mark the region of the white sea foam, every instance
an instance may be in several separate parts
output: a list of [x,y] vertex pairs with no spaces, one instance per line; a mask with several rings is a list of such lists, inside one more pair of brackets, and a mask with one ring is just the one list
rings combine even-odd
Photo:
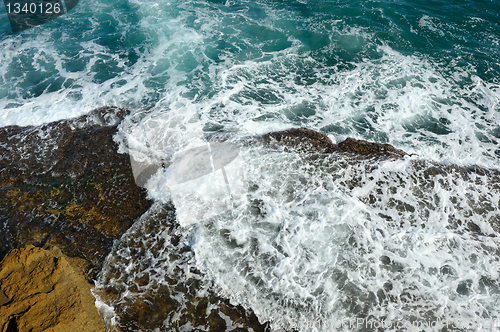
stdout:
[[100,315],[103,319],[106,325],[110,331],[119,331],[114,328],[116,326],[117,322],[117,315],[113,307],[109,305],[102,300],[97,292],[95,292],[95,288],[94,287],[91,291],[96,300],[95,305]]
[[[353,163],[338,156],[326,158],[324,162],[308,162],[298,155],[259,149],[243,151],[249,184],[248,203],[207,220],[201,220],[184,230],[194,253],[194,264],[224,297],[253,310],[261,321],[271,321],[273,329],[294,328],[305,331],[333,331],[334,322],[351,322],[353,318],[390,322],[387,331],[398,331],[397,323],[450,322],[463,328],[486,329],[490,318],[498,319],[499,290],[496,228],[500,196],[497,187],[484,176],[472,173],[469,179],[452,167],[442,172],[433,171],[452,164],[497,167],[498,160],[499,87],[475,77],[473,67],[456,69],[450,74],[449,67],[419,55],[404,55],[386,46],[377,47],[380,58],[354,63],[349,69],[325,68],[312,54],[300,52],[301,42],[294,39],[289,47],[277,52],[262,52],[258,59],[239,61],[222,55],[221,62],[209,63],[210,97],[184,98],[179,91],[166,92],[164,105],[158,104],[132,126],[123,126],[120,135],[131,137],[135,129],[148,124],[150,117],[167,120],[178,117],[176,125],[163,128],[159,125],[148,131],[154,137],[177,137],[176,143],[169,146],[178,149],[214,129],[238,137],[298,126],[321,130],[338,142],[348,136],[386,142],[420,156],[398,161],[387,161],[377,165],[369,162]],[[202,18],[210,36],[217,35],[219,27],[206,13]],[[158,198],[169,189],[157,185],[149,194]],[[362,40],[369,41],[370,35],[351,29],[346,34],[362,35]],[[127,150],[126,141],[118,138],[123,150]],[[207,83],[204,79],[195,80],[199,87]],[[273,27],[273,23],[266,20],[265,27]]]
[[[135,292],[135,297],[144,296],[149,286],[137,290],[136,283],[146,272],[151,288],[166,283],[165,271],[179,268],[185,271],[197,269],[203,274],[190,276],[204,281],[205,288],[212,285],[224,297],[253,310],[261,321],[271,321],[273,329],[298,329],[302,331],[332,331],[339,321],[351,326],[353,321],[370,320],[386,324],[385,331],[399,331],[398,324],[446,323],[479,330],[500,317],[499,259],[497,254],[500,193],[495,178],[451,166],[447,168],[415,157],[374,163],[370,160],[356,161],[341,155],[320,156],[295,154],[255,147],[241,149],[249,187],[246,204],[179,230],[192,251],[180,262],[171,261],[171,244],[158,252],[171,230],[155,231],[148,223],[156,223],[143,216],[108,259],[111,280],[101,278],[101,287],[109,287],[115,283]],[[121,303],[127,303],[126,291],[122,293]],[[193,215],[204,208],[193,206]]]
[[441,36],[445,36],[443,31],[440,27],[439,19],[430,17],[427,15],[423,15],[419,21],[419,27],[424,28],[436,33],[437,33]]
[[[497,306],[500,300],[497,278],[500,272],[495,248],[500,244],[492,226],[498,219],[499,192],[486,178],[472,174],[480,182],[463,180],[452,171],[430,177],[425,175],[434,166],[426,165],[422,170],[416,160],[388,161],[377,166],[364,163],[353,164],[337,156],[311,163],[296,155],[268,154],[253,151],[247,154],[250,184],[259,188],[248,195],[255,205],[246,210],[235,210],[231,215],[218,217],[212,222],[195,226],[193,248],[198,268],[215,281],[221,293],[254,310],[260,319],[272,321],[274,328],[297,329],[304,331],[325,331],[328,323],[366,318],[389,322],[396,326],[397,320],[438,321],[449,320],[456,323],[460,316],[468,317],[468,323],[475,329],[490,322],[483,317],[498,317]],[[474,222],[484,235],[478,235],[465,230],[468,222]],[[480,200],[482,207],[475,210],[476,199]]]
[[[175,87],[178,82],[184,79],[185,72],[179,72],[175,68],[186,54],[203,42],[195,31],[180,24],[181,18],[171,19],[168,24],[164,24],[164,16],[166,7],[159,10],[145,6],[135,12],[135,16],[142,17],[139,22],[142,28],[141,33],[148,34],[155,44],[146,48],[137,45],[115,51],[116,45],[100,41],[101,22],[93,22],[93,18],[81,18],[83,22],[90,20],[93,27],[84,26],[81,31],[69,31],[76,37],[66,36],[62,38],[68,44],[68,48],[61,47],[61,40],[53,39],[52,34],[65,33],[65,29],[71,30],[69,26],[62,25],[56,31],[38,28],[32,36],[15,35],[6,39],[1,42],[0,63],[0,125],[34,125],[81,115],[99,107],[115,105],[127,108],[138,108],[161,98],[161,91]],[[92,10],[97,12],[102,11],[112,15],[102,17],[105,25],[106,19],[115,19],[117,34],[122,30],[123,38],[140,38],[140,36],[128,35],[128,31],[135,22],[130,22],[110,3],[82,4],[75,8],[76,14],[86,6],[95,6]],[[127,54],[137,54],[137,59],[133,65],[128,64]],[[165,82],[164,86],[158,86],[157,81]],[[33,70],[21,70],[24,66]],[[26,90],[26,85],[33,87]],[[62,85],[60,89],[53,89]]]

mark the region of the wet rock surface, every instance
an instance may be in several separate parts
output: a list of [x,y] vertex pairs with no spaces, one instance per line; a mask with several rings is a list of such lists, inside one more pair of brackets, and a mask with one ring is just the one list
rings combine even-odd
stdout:
[[388,156],[401,157],[409,154],[401,150],[395,149],[392,145],[366,141],[349,138],[338,144],[334,144],[326,135],[310,129],[304,128],[293,128],[288,130],[273,132],[263,135],[257,139],[267,145],[285,147],[286,150],[291,150],[299,152],[316,153],[327,153],[340,152],[349,153],[361,157],[373,157]]
[[[95,273],[111,248],[113,240],[118,238],[132,225],[133,221],[147,210],[152,202],[146,200],[146,192],[137,186],[132,175],[129,156],[118,153],[113,137],[119,121],[128,113],[124,110],[115,108],[102,108],[77,119],[63,120],[35,127],[24,127],[12,126],[0,128],[0,228],[0,258],[10,250],[29,244],[40,246],[51,244],[58,245],[67,255],[86,258],[90,279],[95,278]],[[347,152],[362,155],[389,155],[402,156],[406,154],[389,145],[356,140],[350,138],[338,145],[334,144],[326,135],[304,128],[295,128],[289,130],[270,133],[257,138],[266,144],[281,146],[295,151],[320,153]]]
[[[24,127],[12,126],[0,128],[0,231],[0,258],[6,258],[5,266],[11,265],[12,256],[26,255],[18,249],[28,245],[27,250],[41,260],[49,260],[55,274],[45,276],[45,280],[54,279],[55,284],[61,280],[61,266],[68,269],[68,259],[83,272],[91,283],[95,279],[105,258],[113,247],[113,241],[120,238],[138,218],[150,208],[152,202],[146,199],[146,192],[135,184],[128,155],[118,153],[113,137],[119,122],[128,112],[117,108],[104,108],[92,112],[85,116],[75,119],[59,121],[36,127]],[[181,314],[183,322],[200,326],[206,325],[210,331],[225,331],[229,324],[236,324],[237,330],[246,331],[251,327],[256,331],[265,331],[266,325],[260,324],[255,315],[210,292],[206,295],[199,294],[194,281],[181,282],[173,277],[167,284],[152,288],[148,293],[124,306],[116,305],[123,325],[114,328],[126,331],[138,329],[147,330],[161,325],[165,315]],[[0,321],[3,331],[38,331],[35,326],[55,331],[101,331],[102,327],[87,327],[82,323],[50,325],[58,317],[57,304],[52,308],[44,308],[41,303],[36,305],[37,318],[24,314],[26,307],[23,301],[36,304],[31,298],[13,297],[11,290],[17,287],[16,293],[22,287],[25,294],[40,294],[36,281],[23,281],[20,275],[34,272],[22,270],[15,275],[18,281],[8,279],[0,292],[1,315],[6,321]],[[61,306],[71,303],[79,310],[74,295],[67,291],[56,295],[63,297]],[[68,257],[61,259],[62,252],[54,256],[39,247],[50,247],[56,244]],[[170,216],[169,223],[175,223],[175,212],[173,206],[167,206],[165,212]],[[81,302],[89,311],[96,310],[93,299]],[[77,283],[72,276],[63,280],[65,285],[76,287]],[[179,307],[179,296],[186,299],[187,307]],[[110,290],[104,297],[110,299],[119,295]],[[68,318],[73,312],[60,314]],[[152,217],[150,224],[158,221]],[[90,319],[83,313],[82,318]],[[19,305],[24,309],[18,312]],[[175,292],[177,299],[171,297]]]
[[374,142],[370,142],[363,140],[359,140],[351,138],[347,138],[347,139],[340,143],[338,145],[340,151],[355,154],[361,155],[380,156],[404,156],[408,154],[401,150],[396,149],[392,145],[388,144],[383,144]]
[[115,241],[132,225],[133,221],[147,210],[151,203],[147,200],[145,191],[135,185],[128,156],[116,153],[117,147],[112,137],[120,120],[128,112],[117,108],[103,108],[76,119],[59,121],[36,127],[24,127],[12,126],[0,128],[0,228],[0,258],[10,250],[29,244],[40,246],[51,244],[59,246],[66,255],[87,259],[85,268],[91,280]]
[[45,331],[61,332],[72,331],[92,332],[105,331],[104,323],[93,304],[95,300],[90,291],[90,287],[83,273],[71,265],[69,259],[56,247],[52,247],[47,250],[29,245],[23,248],[13,250],[6,255],[0,265],[0,331],[38,332]]
[[339,147],[332,142],[326,135],[306,128],[293,128],[288,130],[268,133],[257,138],[257,141],[262,141],[265,145],[277,147],[278,146],[283,147],[287,150],[291,150],[299,152],[331,153],[339,150]]
[[[335,144],[324,134],[305,128],[293,128],[288,130],[273,132],[257,137],[255,141],[263,143],[268,146],[301,153],[314,153],[348,155],[355,164],[365,159],[373,159],[380,161],[390,158],[397,159],[411,155],[388,144],[358,140],[350,137],[339,143]],[[434,186],[449,186],[443,179],[452,178],[452,183],[463,181],[469,183],[484,184],[490,187],[494,192],[500,189],[500,171],[493,169],[489,169],[475,165],[466,166],[448,165],[422,160],[415,160],[410,164],[413,171],[422,175],[414,180],[414,184],[418,184],[422,191],[432,192]],[[478,215],[487,220],[489,225],[496,233],[500,233],[500,215],[493,212],[500,207],[489,203],[490,199],[486,197],[475,197],[471,196],[462,201]],[[369,205],[392,206],[398,211],[415,210],[414,208],[409,208],[405,202],[393,200],[387,205],[387,203],[380,204],[388,194],[379,193],[379,195],[370,194],[363,202]],[[493,236],[483,231],[478,225],[471,220],[465,224],[456,220],[452,224],[458,229],[482,236]],[[352,190],[358,187],[362,180],[364,174],[370,172],[379,167],[379,164],[368,165],[364,166],[363,174],[353,176],[347,185]],[[330,173],[334,174],[339,171],[331,169]],[[349,164],[344,164],[343,168],[348,168]],[[389,222],[394,219],[386,217]],[[401,183],[401,185],[408,186],[408,184]],[[455,199],[453,205],[459,201]]]

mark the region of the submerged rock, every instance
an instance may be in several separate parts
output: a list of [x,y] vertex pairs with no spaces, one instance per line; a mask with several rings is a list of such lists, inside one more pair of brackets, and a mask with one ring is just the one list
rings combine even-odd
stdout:
[[391,145],[365,141],[366,140],[359,140],[351,138],[347,138],[347,139],[340,143],[338,145],[340,151],[347,152],[360,155],[383,156],[404,156],[408,154],[401,150],[396,149]]
[[104,324],[94,305],[95,300],[90,291],[90,287],[82,272],[74,269],[65,255],[55,246],[47,250],[29,245],[21,249],[15,249],[8,253],[0,264],[0,331],[38,332],[45,331],[63,332],[70,331],[92,332],[105,331]]
[[[99,298],[113,309],[113,315],[107,309],[102,312],[109,330],[130,331],[249,331],[262,332],[269,331],[268,324],[262,324],[251,310],[246,310],[241,306],[232,304],[228,299],[218,296],[211,287],[211,283],[203,282],[204,276],[190,263],[195,258],[179,225],[172,205],[155,203],[131,228],[115,246],[106,261],[99,279],[96,284],[95,293]],[[124,294],[133,294],[133,296],[124,296]]]
[[259,141],[263,141],[265,145],[280,146],[300,152],[331,153],[335,151],[339,151],[339,147],[332,142],[326,135],[306,128],[294,128],[286,130],[268,133],[257,138]]

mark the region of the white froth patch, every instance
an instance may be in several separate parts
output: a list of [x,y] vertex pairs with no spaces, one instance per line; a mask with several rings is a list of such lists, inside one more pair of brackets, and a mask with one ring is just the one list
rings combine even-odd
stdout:
[[[274,330],[295,328],[304,331],[335,331],[334,321],[349,325],[367,318],[390,325],[384,331],[401,331],[397,324],[436,322],[458,327],[480,330],[499,317],[500,287],[497,248],[500,243],[492,226],[498,218],[499,190],[486,176],[472,173],[466,176],[451,168],[444,172],[439,171],[443,166],[414,157],[373,163],[369,160],[356,162],[338,155],[323,156],[294,154],[255,147],[241,150],[247,175],[248,192],[242,194],[248,202],[209,219],[201,220],[178,230],[192,249],[182,261],[171,261],[175,255],[170,239],[169,220],[157,232],[149,223],[162,225],[160,220],[150,220],[146,213],[115,246],[100,277],[99,287],[119,287],[125,289],[111,305],[123,305],[165,283],[166,275],[181,278],[177,271],[182,271],[182,283],[190,278],[204,278],[199,295],[203,295],[209,285],[215,284],[215,290],[232,302],[252,309],[261,321],[270,321]],[[186,303],[182,292],[171,295],[180,303]],[[148,284],[137,288],[137,281],[148,275]],[[176,315],[172,313],[167,324],[174,323]],[[197,276],[189,272],[197,269],[204,273]],[[153,214],[161,207],[157,204],[149,213]],[[473,232],[468,228],[471,221],[476,225]]]
[[[232,210],[231,214],[218,216],[211,221],[195,225],[192,244],[198,268],[205,272],[209,280],[214,280],[221,294],[254,311],[262,321],[271,321],[274,329],[297,329],[304,331],[324,331],[333,322],[370,318],[375,320],[392,322],[394,327],[385,331],[396,331],[395,323],[416,320],[421,322],[446,320],[461,325],[461,317],[468,317],[466,322],[470,328],[485,327],[489,321],[483,317],[498,317],[496,306],[500,300],[500,292],[495,278],[499,275],[498,258],[492,250],[498,246],[498,238],[475,234],[465,229],[469,219],[486,234],[496,234],[487,221],[498,217],[498,211],[486,212],[499,205],[499,193],[488,182],[466,181],[450,174],[428,178],[425,172],[428,165],[421,170],[417,159],[389,161],[376,165],[349,162],[339,157],[320,158],[315,162],[304,161],[301,156],[260,150],[246,152],[249,185],[249,207]],[[475,209],[476,199],[481,199],[482,208]]]
[[440,36],[444,36],[444,33],[440,27],[439,19],[431,17],[427,15],[423,15],[419,21],[419,26],[424,29],[427,29],[433,32],[439,33]]
[[[487,83],[472,74],[473,68],[455,70],[450,78],[440,66],[425,58],[403,55],[386,46],[378,49],[382,55],[380,59],[368,60],[355,64],[353,69],[339,71],[332,68],[323,68],[321,63],[309,56],[299,54],[297,44],[286,49],[258,59],[235,63],[229,58],[218,64],[209,64],[210,98],[199,96],[192,100],[181,96],[195,86],[206,86],[205,77],[195,80],[196,84],[185,88],[183,93],[168,92],[163,100],[172,105],[178,99],[183,106],[193,111],[204,126],[214,124],[219,127],[218,131],[231,132],[240,135],[257,135],[267,132],[302,126],[326,132],[334,141],[339,142],[348,136],[391,144],[408,152],[417,154],[436,161],[460,164],[476,164],[495,168],[498,158],[498,112],[500,96],[498,85]],[[301,80],[313,80],[312,84],[304,84]]]

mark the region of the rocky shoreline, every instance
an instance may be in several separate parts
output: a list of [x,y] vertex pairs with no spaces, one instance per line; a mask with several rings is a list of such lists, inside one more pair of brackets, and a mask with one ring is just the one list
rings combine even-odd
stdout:
[[[151,208],[152,202],[147,199],[146,192],[135,184],[128,155],[118,154],[113,136],[121,119],[128,113],[124,109],[109,107],[96,110],[80,118],[59,121],[35,127],[12,126],[0,128],[0,227],[4,227],[0,235],[0,302],[0,331],[38,331],[34,326],[44,327],[38,330],[64,331],[74,329],[81,331],[103,331],[102,319],[97,316],[90,292],[90,288],[115,240],[120,239],[136,220]],[[327,136],[309,129],[300,128],[270,133],[253,139],[253,141],[290,150],[311,153],[345,153],[357,158],[402,158],[408,154],[387,144],[374,143],[350,138],[336,145]],[[260,324],[255,315],[211,293],[205,297],[193,299],[199,306],[193,307],[186,319],[202,324],[208,307],[214,308],[246,327],[258,331],[268,331],[267,324]],[[465,177],[473,174],[486,174],[495,179],[500,178],[498,172],[475,167],[463,168],[450,166],[450,170],[429,167],[428,177],[450,171]],[[209,331],[224,331],[227,323],[214,313],[206,324]],[[131,318],[135,319],[148,311],[146,302],[140,302]],[[163,213],[170,216],[172,229],[176,228],[174,207],[169,205]],[[150,328],[148,321],[133,325],[133,328]],[[163,299],[166,310],[176,304],[167,298]],[[479,232],[472,224],[470,231]],[[43,297],[44,292],[52,295]],[[87,323],[78,321],[83,318]],[[493,227],[498,231],[498,224]]]
[[95,273],[111,248],[114,240],[119,238],[132,224],[134,220],[148,210],[151,204],[146,198],[146,192],[134,184],[128,155],[118,154],[113,137],[119,122],[125,115],[126,111],[116,108],[103,108],[79,118],[59,121],[36,127],[24,127],[12,126],[0,128],[0,204],[0,219],[3,225],[3,231],[0,235],[0,258],[10,250],[30,244],[37,246],[54,245],[59,247],[67,256],[84,258],[84,269],[90,282],[95,277]]

